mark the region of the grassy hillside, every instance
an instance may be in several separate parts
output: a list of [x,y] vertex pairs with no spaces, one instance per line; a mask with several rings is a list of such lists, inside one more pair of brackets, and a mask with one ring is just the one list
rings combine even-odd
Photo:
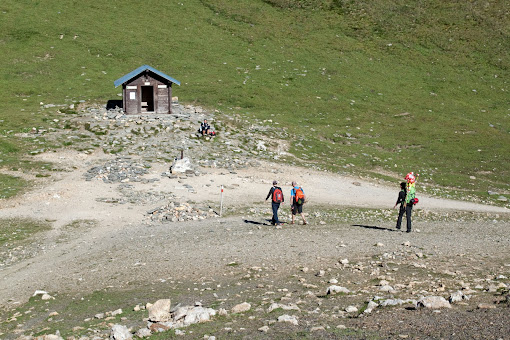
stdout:
[[[480,2],[383,0],[377,1],[308,0],[183,0],[179,2],[143,1],[56,1],[4,0],[0,5],[0,87],[0,151],[1,167],[25,167],[19,162],[27,152],[44,144],[44,140],[21,142],[13,134],[46,125],[55,109],[40,110],[44,104],[71,104],[81,100],[99,102],[119,98],[120,89],[113,88],[113,81],[142,64],[148,64],[181,81],[181,86],[174,89],[181,102],[191,102],[221,110],[224,114],[237,113],[249,119],[271,120],[295,136],[291,151],[311,164],[324,169],[382,174],[398,179],[411,170],[421,173],[423,181],[434,185],[453,187],[482,194],[490,189],[509,193],[510,173],[510,88],[508,81],[510,74],[510,8],[505,0]],[[14,179],[3,176],[3,184]]]

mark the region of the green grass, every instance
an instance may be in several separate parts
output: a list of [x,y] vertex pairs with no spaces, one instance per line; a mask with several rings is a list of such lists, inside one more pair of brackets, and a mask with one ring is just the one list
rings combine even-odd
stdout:
[[3,249],[10,249],[26,243],[31,239],[31,237],[38,233],[46,231],[51,229],[51,224],[45,221],[42,221],[25,218],[10,218],[8,219],[4,218],[0,220],[0,244]]
[[[181,86],[175,86],[173,94],[185,103],[193,103],[220,110],[226,117],[237,113],[249,120],[271,119],[287,130],[293,142],[291,152],[315,167],[335,171],[374,174],[388,173],[396,180],[410,171],[419,172],[429,184],[480,192],[488,189],[509,192],[510,110],[508,106],[508,80],[510,75],[508,10],[503,0],[485,3],[437,0],[411,3],[403,0],[363,1],[329,0],[191,0],[184,2],[71,2],[52,0],[41,2],[6,0],[0,6],[0,41],[3,57],[0,61],[0,81],[6,89],[0,92],[0,141],[0,159],[22,157],[32,149],[13,135],[35,127],[51,125],[57,110],[72,113],[67,107],[81,100],[104,103],[109,99],[117,99],[121,90],[113,88],[113,81],[143,64],[148,64],[181,81]],[[40,103],[66,106],[44,109]],[[140,25],[148,19],[153,25]]]

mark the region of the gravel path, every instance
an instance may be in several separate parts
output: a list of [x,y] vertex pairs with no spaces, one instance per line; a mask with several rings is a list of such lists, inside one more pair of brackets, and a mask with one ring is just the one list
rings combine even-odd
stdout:
[[[168,162],[153,159],[142,181],[106,182],[98,178],[86,179],[87,170],[114,160],[117,156],[96,151],[85,153],[72,150],[38,154],[37,159],[52,162],[65,171],[53,173],[49,178],[39,178],[31,191],[17,198],[0,201],[0,219],[25,217],[51,221],[53,230],[37,237],[32,250],[35,255],[24,257],[0,268],[0,305],[9,308],[26,301],[35,290],[78,293],[83,294],[107,287],[122,288],[133,282],[156,282],[170,277],[184,280],[203,277],[219,280],[232,273],[232,263],[240,268],[261,267],[282,278],[308,267],[314,270],[333,268],[344,258],[366,261],[374,257],[406,251],[425,254],[429,259],[426,266],[435,273],[462,272],[474,275],[488,275],[487,267],[508,277],[510,260],[509,215],[507,208],[430,197],[419,193],[420,205],[415,218],[413,234],[401,233],[393,229],[397,211],[391,211],[397,196],[398,186],[390,187],[374,182],[257,159],[258,167],[248,166],[236,169],[217,167],[197,167],[198,175],[168,177]],[[289,199],[290,184],[294,179],[304,188],[310,202],[305,206],[310,224],[306,226],[285,224],[280,230],[269,225],[270,205],[264,200],[274,178],[279,180],[285,195]],[[159,221],[147,213],[170,202],[183,203],[212,212],[207,218],[179,222]],[[220,190],[224,187],[224,217],[210,217],[219,212]],[[289,221],[289,206],[284,204],[281,211],[282,221]],[[365,213],[362,208],[377,209],[377,214]],[[131,160],[143,162],[143,158],[131,155]],[[364,327],[377,327],[367,321]],[[439,219],[433,220],[428,214],[434,214]]]

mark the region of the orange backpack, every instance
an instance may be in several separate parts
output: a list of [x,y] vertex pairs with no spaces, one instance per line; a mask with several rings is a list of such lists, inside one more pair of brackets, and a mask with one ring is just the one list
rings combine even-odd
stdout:
[[299,189],[295,189],[295,202],[300,205],[304,203],[305,201],[305,196],[301,187],[297,188]]

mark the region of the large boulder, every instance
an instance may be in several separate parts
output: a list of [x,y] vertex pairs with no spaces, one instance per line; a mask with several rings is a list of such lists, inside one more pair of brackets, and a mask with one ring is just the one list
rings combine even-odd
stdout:
[[169,299],[160,299],[148,308],[149,316],[149,320],[153,322],[165,321],[169,321],[171,318],[170,310],[171,304],[171,300]]
[[170,172],[173,174],[178,173],[185,173],[191,171],[193,171],[193,167],[189,158],[188,157],[184,157],[181,159],[175,159],[173,163],[170,168]]

